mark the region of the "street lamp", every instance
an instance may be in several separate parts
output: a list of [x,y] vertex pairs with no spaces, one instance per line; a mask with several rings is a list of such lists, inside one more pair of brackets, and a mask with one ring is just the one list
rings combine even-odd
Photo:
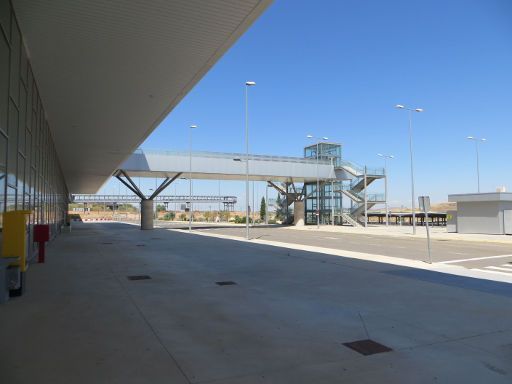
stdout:
[[249,132],[248,109],[248,88],[257,84],[253,81],[246,81],[245,84],[245,131],[246,153],[246,203],[245,201],[246,209],[246,239],[249,240]]
[[316,191],[317,203],[317,208],[316,212],[317,218],[317,229],[319,229],[320,221],[320,189],[319,184],[320,186],[319,179],[319,145],[320,141],[326,141],[329,139],[326,137],[321,137],[319,138],[312,135],[305,136],[309,139],[317,140],[316,147],[316,163],[317,185]]
[[480,189],[479,160],[479,142],[486,142],[486,139],[484,138],[477,138],[472,136],[468,136],[467,139],[475,142],[476,156],[477,177],[478,194],[479,192],[480,194]]
[[385,180],[385,201],[386,221],[386,226],[388,226],[389,222],[388,200],[388,183],[387,160],[389,159],[393,159],[394,157],[393,155],[389,155],[378,153],[377,156],[381,157],[384,159],[384,163],[385,167],[384,166]]
[[406,110],[409,112],[409,149],[410,153],[411,185],[411,192],[412,208],[413,234],[416,235],[416,225],[415,204],[414,181],[413,160],[413,156],[412,125],[412,112],[423,112],[424,110],[420,108],[408,108],[403,105],[397,104],[394,108]]
[[192,219],[193,212],[192,195],[192,162],[192,131],[197,128],[197,125],[191,125],[189,128],[189,203],[190,201],[189,210],[189,231],[191,231]]

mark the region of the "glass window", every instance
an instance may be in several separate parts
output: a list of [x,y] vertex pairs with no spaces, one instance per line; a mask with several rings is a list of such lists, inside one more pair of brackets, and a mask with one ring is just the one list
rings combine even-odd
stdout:
[[26,86],[27,84],[27,74],[28,62],[26,54],[26,52],[23,45],[21,46],[20,69],[20,77],[22,81]]
[[18,150],[17,147],[18,121],[18,111],[15,105],[10,100],[9,107],[9,120],[8,143],[8,150],[7,173],[7,183],[13,186],[16,185],[17,163]]
[[20,59],[21,39],[19,30],[16,22],[14,17],[12,21],[11,32],[11,61],[10,86],[9,88],[11,97],[12,97],[17,105],[19,101],[19,94],[20,72]]
[[[0,130],[7,134],[8,128],[7,126],[8,122],[8,112],[9,96],[8,92],[9,86],[9,59],[10,53],[8,44],[0,33]],[[0,1],[1,4],[4,1]]]
[[27,98],[25,86],[22,84],[20,87],[20,96],[19,113],[18,136],[18,151],[25,155],[25,142],[26,120],[26,96]]
[[7,145],[7,138],[0,132],[0,229],[2,226],[2,213],[5,209],[6,195],[5,187],[6,189],[6,167]]
[[7,186],[7,190],[6,207],[6,211],[11,211],[16,209],[16,188],[9,186]]
[[25,158],[20,154],[18,157],[18,174],[17,181],[18,199],[19,201],[23,201],[22,196],[25,190],[24,188],[25,184],[24,185],[25,179]]
[[[10,35],[11,17],[11,12],[10,1],[8,0],[0,0],[0,26],[3,30],[3,32],[8,39],[9,39]],[[0,29],[0,36],[2,36],[2,32]]]
[[31,131],[33,120],[33,101],[32,97],[33,87],[34,83],[32,73],[30,66],[29,65],[28,71],[27,86],[26,117],[26,124],[29,131]]

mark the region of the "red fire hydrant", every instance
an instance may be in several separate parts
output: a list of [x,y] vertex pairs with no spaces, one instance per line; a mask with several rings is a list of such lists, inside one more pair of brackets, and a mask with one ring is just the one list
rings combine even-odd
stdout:
[[34,242],[37,242],[39,246],[38,263],[45,263],[45,242],[49,241],[50,235],[49,224],[35,224],[34,227]]

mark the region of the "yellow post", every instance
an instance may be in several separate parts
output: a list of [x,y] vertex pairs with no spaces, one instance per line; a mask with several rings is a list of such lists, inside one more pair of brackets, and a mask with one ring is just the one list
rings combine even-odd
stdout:
[[18,257],[19,261],[9,264],[13,266],[19,266],[21,272],[25,272],[27,267],[26,263],[27,249],[27,233],[26,229],[28,216],[33,212],[27,210],[19,210],[15,211],[3,212],[3,232],[2,253],[2,257]]

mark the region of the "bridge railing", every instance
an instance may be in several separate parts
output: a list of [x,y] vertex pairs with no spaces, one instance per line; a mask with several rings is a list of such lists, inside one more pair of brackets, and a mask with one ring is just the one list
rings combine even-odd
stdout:
[[[81,194],[79,195],[72,195],[71,203],[80,203],[113,202],[118,203],[122,202],[131,203],[136,203],[140,202],[140,198],[135,195],[95,195],[93,194],[89,195]],[[238,201],[236,196],[225,196],[197,195],[192,197],[192,202],[221,203],[229,203],[234,204]],[[154,201],[161,202],[168,202],[175,203],[191,201],[188,195],[162,195],[154,198]]]
[[[265,161],[289,162],[307,164],[316,164],[316,159],[307,159],[298,157],[276,156],[249,154],[248,160]],[[194,151],[191,153],[193,157],[221,158],[228,159],[237,159],[246,160],[246,153],[230,153],[218,152]],[[137,149],[134,153],[137,154],[158,155],[171,156],[181,156],[188,157],[190,154],[188,151],[176,151],[154,150]],[[319,159],[318,164],[330,164],[330,160]]]

